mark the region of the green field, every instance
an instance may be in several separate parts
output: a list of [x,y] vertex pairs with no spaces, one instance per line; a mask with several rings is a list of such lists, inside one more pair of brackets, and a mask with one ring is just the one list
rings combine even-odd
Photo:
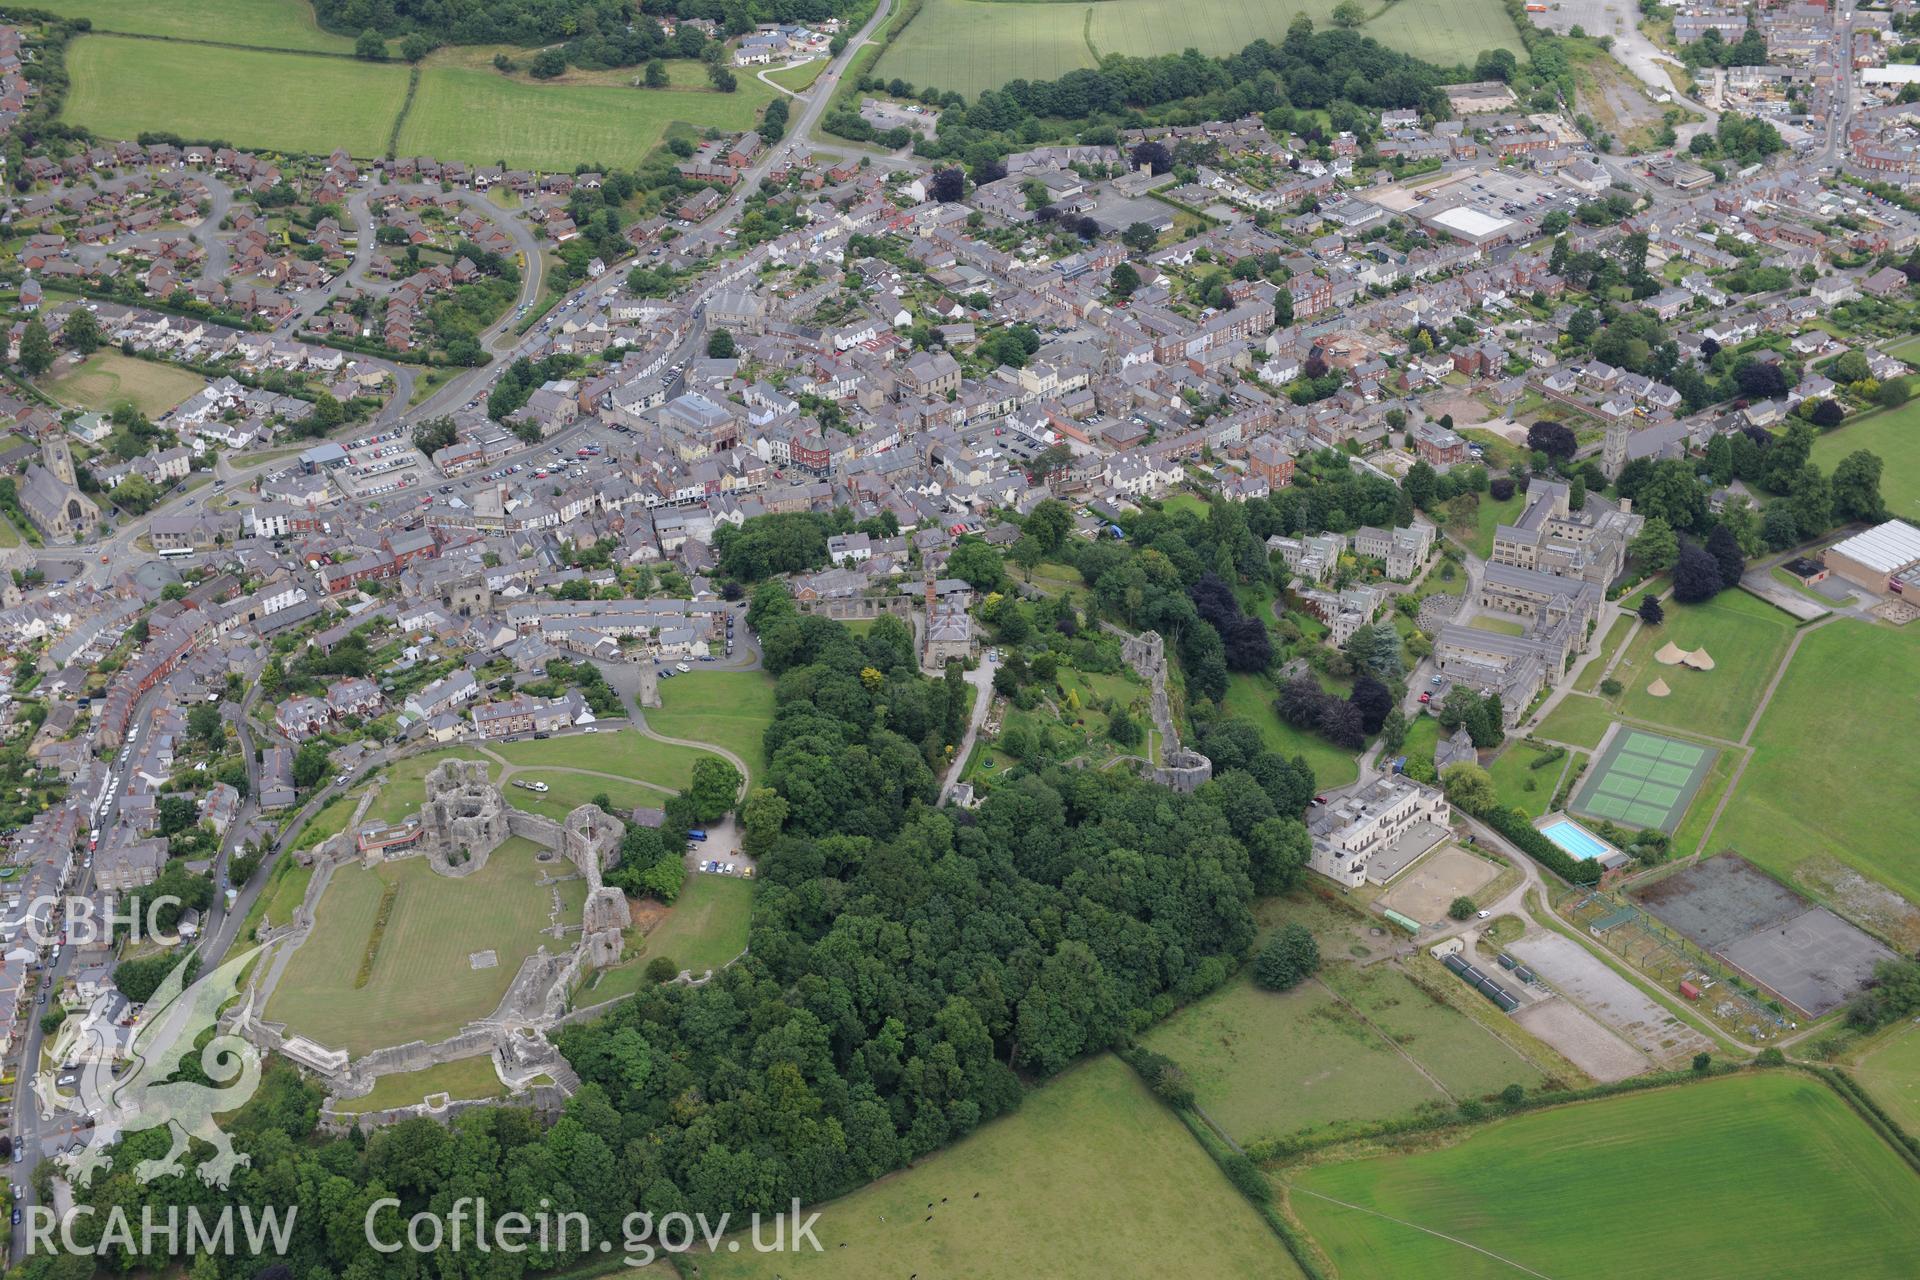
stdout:
[[766,73],[767,78],[795,93],[804,93],[827,67],[828,58],[816,58],[797,67],[772,70]]
[[644,972],[647,962],[662,955],[674,961],[676,968],[699,975],[710,969],[717,970],[739,956],[747,947],[754,884],[750,879],[697,872],[688,876],[679,897],[661,921],[642,938],[629,933],[622,965],[605,972],[576,999],[581,1007],[630,993],[646,983]]
[[1862,1056],[1854,1072],[1857,1079],[1891,1116],[1910,1133],[1920,1131],[1920,1025],[1910,1022]]
[[[1733,740],[1740,738],[1783,657],[1794,630],[1793,620],[1786,613],[1740,590],[1729,590],[1700,605],[1667,603],[1664,624],[1639,630],[1614,675],[1626,688],[1613,704],[1623,715],[1687,731]],[[1670,641],[1688,652],[1704,647],[1713,658],[1715,670],[1702,672],[1681,665],[1667,666],[1656,661],[1652,655]],[[1646,691],[1656,678],[1663,679],[1672,692],[1662,699]]]
[[[413,1039],[440,1040],[496,1008],[523,960],[544,942],[553,951],[570,944],[543,932],[550,924],[553,890],[536,883],[548,869],[534,860],[539,847],[517,836],[502,843],[482,869],[460,879],[438,875],[424,857],[407,858],[369,870],[353,864],[337,869],[322,899],[313,932],[292,956],[269,1002],[269,1017],[327,1046],[359,1053]],[[355,987],[387,887],[397,891],[366,985]],[[586,884],[576,877],[559,885],[563,922],[577,924]],[[469,954],[494,949],[498,963],[489,969],[472,969]]]
[[1821,435],[1814,443],[1810,460],[1827,474],[1849,453],[1864,449],[1880,457],[1883,464],[1880,494],[1890,514],[1920,522],[1920,401],[1892,411],[1872,413]]
[[1597,747],[1612,719],[1608,705],[1600,699],[1569,694],[1549,713],[1537,731],[1538,736],[1547,740],[1590,748]]
[[525,767],[552,767],[599,772],[655,784],[674,791],[690,784],[693,764],[708,752],[656,741],[634,730],[603,731],[596,734],[568,734],[546,740],[524,739],[518,742],[493,744],[490,749],[514,765]]
[[1863,1280],[1911,1275],[1911,1230],[1920,1206],[1920,1179],[1824,1085],[1799,1075],[1769,1072],[1571,1106],[1491,1123],[1449,1147],[1305,1169],[1290,1187],[1290,1207],[1332,1259],[1344,1280],[1393,1280],[1413,1276],[1500,1280],[1516,1276],[1683,1276],[1693,1280],[1776,1280],[1820,1274]]
[[1635,620],[1630,616],[1621,615],[1614,618],[1592,658],[1582,670],[1574,688],[1581,692],[1593,693],[1605,677],[1605,673],[1613,656],[1619,649]]
[[[523,770],[515,773],[502,788],[508,803],[516,808],[562,821],[577,807],[593,802],[595,796],[603,794],[611,801],[616,814],[643,806],[658,809],[670,793],[632,782],[625,782],[561,770]],[[519,780],[545,782],[549,788],[543,793],[512,785]]]
[[158,418],[206,386],[206,380],[188,371],[151,361],[130,357],[113,350],[98,351],[48,384],[44,389],[63,404],[91,411],[108,412],[125,401],[150,418]]
[[[372,63],[338,56],[179,43],[99,34],[75,39],[68,48],[72,87],[61,118],[110,138],[132,138],[146,130],[166,130],[192,139],[221,139],[243,147],[325,154],[340,146],[361,157],[384,155],[405,101],[410,69],[400,62]],[[421,68],[419,85],[396,142],[399,153],[546,170],[584,165],[632,168],[659,143],[671,123],[740,131],[751,127],[776,91],[750,76],[741,76],[737,92],[725,95],[701,86],[648,90],[602,83],[542,84],[438,60]],[[171,0],[154,25],[175,21],[182,0]],[[239,6],[241,0],[216,0],[222,8]]]
[[165,130],[188,138],[223,139],[238,146],[326,154],[339,146],[358,156],[382,155],[406,94],[408,74],[404,65],[371,63],[344,58],[243,50],[107,36],[85,36],[70,42],[66,56],[72,85],[60,118],[108,138],[133,138],[145,130]]
[[[1072,69],[1096,67],[1099,56],[1117,53],[1148,57],[1194,47],[1211,54],[1234,54],[1259,37],[1279,41],[1294,13],[1303,13],[1327,30],[1334,0],[1112,0],[1002,3],[991,0],[928,0],[879,60],[876,74],[972,95],[1015,78],[1052,79]],[[1441,64],[1470,63],[1482,49],[1503,46],[1522,54],[1519,34],[1496,0],[1403,0],[1378,10],[1360,31],[1390,46]]]
[[63,16],[88,18],[96,31],[203,40],[269,48],[352,53],[355,38],[325,32],[317,26],[311,5],[304,0],[36,0],[34,6]]
[[355,1114],[413,1105],[423,1101],[430,1095],[444,1093],[457,1100],[489,1099],[505,1096],[506,1090],[488,1054],[436,1065],[416,1071],[394,1073],[377,1079],[371,1091],[364,1096],[337,1100],[332,1109],[343,1114]]
[[415,815],[425,800],[424,777],[441,763],[452,758],[487,764],[489,775],[495,774],[497,767],[485,761],[475,747],[449,747],[408,756],[388,767],[380,777],[380,790],[362,818],[365,824],[395,824]]
[[1050,1280],[1108,1280],[1116,1276],[1290,1278],[1301,1274],[1273,1235],[1178,1120],[1116,1058],[1102,1057],[1078,1067],[1027,1096],[1020,1109],[913,1166],[825,1206],[815,1232],[825,1250],[757,1254],[747,1245],[697,1258],[702,1280],[810,1280],[904,1280],[908,1277],[1046,1277]]
[[1500,524],[1511,523],[1523,512],[1526,500],[1524,493],[1517,493],[1506,501],[1496,501],[1488,495],[1481,495],[1476,511],[1475,525],[1471,532],[1473,553],[1483,559],[1491,555],[1495,532]]
[[697,669],[660,682],[661,708],[645,712],[649,728],[671,737],[711,743],[729,750],[747,762],[751,780],[763,776],[767,765],[763,743],[765,730],[775,714],[773,680],[763,672],[728,672]]
[[543,85],[509,79],[492,72],[453,66],[427,66],[397,146],[400,154],[426,154],[476,163],[551,170],[583,163],[604,168],[633,168],[659,142],[672,122],[737,131],[750,128],[775,91],[750,76],[741,75],[737,92],[727,95],[704,89],[651,90],[597,85]]
[[1898,630],[1843,618],[1807,633],[1750,742],[1755,752],[1710,843],[1716,849],[1730,847],[1788,881],[1802,861],[1825,853],[1920,903],[1920,863],[1913,858],[1908,811],[1913,788],[1896,782],[1920,734],[1920,705],[1912,695],[1913,676],[1920,667],[1920,627]]
[[300,850],[309,849],[344,830],[357,804],[357,796],[345,793],[336,797],[311,818],[301,829],[292,848]]
[[1566,763],[1565,756],[1537,769],[1530,766],[1546,754],[1519,740],[1511,740],[1488,769],[1502,803],[1525,812],[1529,818],[1539,817],[1547,811]]
[[1492,633],[1513,636],[1525,635],[1526,623],[1514,618],[1484,615],[1477,615],[1466,622],[1468,627]]
[[1358,760],[1316,735],[1297,729],[1281,720],[1271,704],[1278,693],[1271,681],[1260,675],[1239,673],[1230,676],[1225,706],[1233,715],[1256,724],[1269,747],[1290,759],[1296,756],[1305,756],[1315,775],[1317,785],[1322,788],[1346,786],[1358,778]]
[[313,866],[300,864],[295,858],[283,856],[274,866],[243,923],[241,936],[249,936],[263,919],[275,928],[290,921],[304,898],[313,874]]

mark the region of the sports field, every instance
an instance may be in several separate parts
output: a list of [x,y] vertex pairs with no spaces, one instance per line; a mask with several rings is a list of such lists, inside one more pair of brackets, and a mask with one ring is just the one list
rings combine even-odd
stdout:
[[1731,848],[1790,882],[1801,863],[1824,854],[1920,903],[1920,861],[1913,858],[1909,814],[1913,787],[1900,784],[1914,742],[1920,741],[1920,702],[1911,696],[1914,672],[1920,669],[1920,627],[1890,628],[1843,617],[1806,634],[1752,739],[1754,754],[1710,842],[1711,849]]
[[170,131],[189,138],[223,139],[238,146],[326,154],[339,146],[358,156],[382,155],[406,94],[408,75],[405,65],[369,63],[346,58],[244,50],[90,34],[70,42],[66,57],[72,85],[60,118],[67,123],[83,126],[106,138],[130,139],[150,130]]
[[1051,1280],[1105,1280],[1117,1276],[1292,1278],[1301,1274],[1273,1235],[1173,1114],[1153,1098],[1130,1069],[1108,1055],[1077,1067],[1028,1095],[1017,1112],[904,1170],[823,1207],[815,1232],[824,1249],[755,1254],[744,1235],[736,1252],[721,1251],[696,1259],[702,1280],[815,1280],[904,1280],[908,1277],[1047,1277]]
[[1882,459],[1881,496],[1891,515],[1920,522],[1920,402],[1914,402],[1895,410],[1872,413],[1819,436],[1813,446],[1810,460],[1828,475],[1846,455],[1864,448]]
[[466,1100],[502,1097],[507,1092],[488,1054],[436,1065],[417,1071],[395,1073],[378,1078],[370,1092],[360,1097],[336,1100],[333,1110],[345,1114],[356,1114],[417,1104],[431,1095],[444,1093],[455,1099]]
[[1308,1167],[1290,1184],[1290,1207],[1347,1280],[1396,1280],[1410,1276],[1443,1276],[1453,1280],[1508,1280],[1516,1276],[1683,1276],[1693,1280],[1782,1280],[1816,1274],[1870,1280],[1911,1275],[1911,1226],[1920,1210],[1920,1179],[1824,1085],[1795,1073],[1744,1075],[1529,1114],[1481,1127],[1457,1143],[1411,1154]]
[[114,350],[97,351],[46,386],[45,390],[63,404],[90,411],[107,412],[126,401],[150,418],[158,418],[206,386],[206,380],[184,369],[124,355]]
[[[576,878],[545,888],[536,883],[549,869],[534,860],[540,846],[516,837],[503,842],[481,870],[460,879],[438,875],[423,857],[408,858],[368,870],[354,864],[337,869],[322,898],[313,932],[292,956],[268,1004],[268,1017],[325,1045],[357,1054],[414,1039],[437,1040],[492,1011],[506,992],[521,962],[544,942],[553,951],[570,944],[542,932],[550,926],[556,887],[564,923],[577,924],[586,882]],[[375,938],[376,918],[389,887],[394,891],[385,929]],[[470,953],[495,950],[497,963],[490,968],[472,968]],[[370,949],[374,958],[365,986],[355,986]]]
[[651,783],[673,790],[683,789],[691,782],[693,764],[707,752],[657,741],[630,729],[589,734],[567,734],[546,740],[524,739],[518,742],[492,744],[489,749],[515,765],[526,767],[554,767],[598,772]]
[[[1117,53],[1146,57],[1193,47],[1210,54],[1235,53],[1257,38],[1280,40],[1295,13],[1305,13],[1321,31],[1329,28],[1335,0],[1062,0],[1038,3],[985,0],[927,0],[923,8],[897,36],[877,64],[877,75],[973,95],[1016,78],[1052,79],[1072,69],[1095,67],[1100,56]],[[1378,11],[1359,31],[1389,46],[1444,65],[1472,61],[1482,49],[1502,46],[1521,53],[1520,37],[1497,0],[1401,0]]]
[[[1640,628],[1614,675],[1626,688],[1614,702],[1617,710],[1630,717],[1714,737],[1737,740],[1746,727],[1791,640],[1794,622],[1786,613],[1743,591],[1733,588],[1698,606],[1668,602],[1662,626]],[[1688,652],[1705,648],[1715,664],[1711,671],[1657,662],[1653,655],[1669,642]],[[1656,679],[1664,681],[1671,692],[1660,698],[1647,691]]]
[[661,708],[645,712],[648,726],[667,736],[711,743],[729,750],[747,762],[752,780],[765,773],[764,733],[774,716],[774,683],[764,672],[729,672],[698,669],[660,682]]
[[423,71],[418,91],[400,133],[397,151],[479,163],[547,169],[583,164],[631,169],[659,142],[671,122],[738,131],[752,127],[774,90],[750,76],[740,76],[736,93],[723,94],[703,89],[652,90],[596,85],[543,85],[506,78],[494,72],[431,64]]
[[1672,834],[1718,754],[1709,747],[1679,741],[1641,730],[1623,728],[1588,772],[1570,805],[1571,810],[1635,828],[1659,828]]
[[1857,1081],[1910,1133],[1920,1131],[1920,1024],[1909,1022],[1862,1056],[1854,1072]]
[[88,18],[96,31],[191,39],[282,49],[352,53],[355,38],[321,31],[307,0],[36,0],[34,6],[63,16]]

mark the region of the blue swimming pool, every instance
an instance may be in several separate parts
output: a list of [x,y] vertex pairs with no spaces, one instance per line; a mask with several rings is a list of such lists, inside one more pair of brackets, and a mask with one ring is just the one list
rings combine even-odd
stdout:
[[1603,858],[1610,850],[1610,846],[1576,822],[1561,817],[1540,828],[1540,833],[1575,859],[1586,860]]

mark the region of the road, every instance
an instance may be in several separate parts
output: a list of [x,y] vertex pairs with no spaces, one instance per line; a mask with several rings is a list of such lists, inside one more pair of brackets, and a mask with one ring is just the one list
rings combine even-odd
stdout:
[[960,780],[979,734],[987,718],[993,696],[992,684],[998,665],[993,651],[987,651],[973,670],[966,673],[964,680],[977,691],[967,728],[944,778],[939,797],[941,803],[945,804]]

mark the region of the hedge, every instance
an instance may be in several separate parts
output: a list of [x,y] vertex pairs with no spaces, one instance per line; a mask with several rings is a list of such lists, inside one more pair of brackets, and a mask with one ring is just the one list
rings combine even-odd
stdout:
[[1575,859],[1544,836],[1518,811],[1496,805],[1485,812],[1472,815],[1493,829],[1537,862],[1570,884],[1595,884],[1601,879],[1604,869],[1597,859]]

